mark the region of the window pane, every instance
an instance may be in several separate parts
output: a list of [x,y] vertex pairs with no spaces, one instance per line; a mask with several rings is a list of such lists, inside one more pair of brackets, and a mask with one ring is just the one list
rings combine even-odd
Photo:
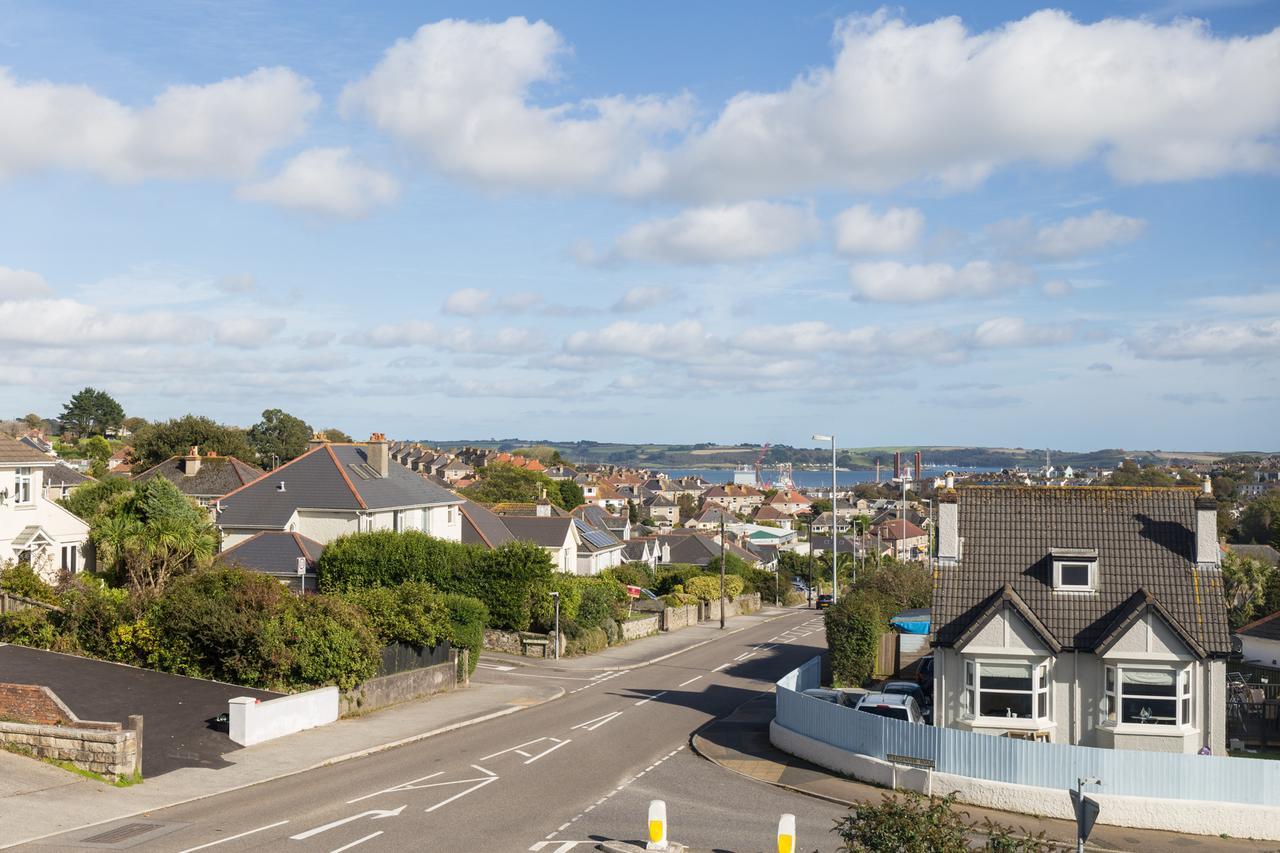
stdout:
[[1047,665],[1042,665],[1037,668],[1038,677],[1037,681],[1040,688],[1046,688],[1048,684],[1048,669]]
[[1176,725],[1176,701],[1171,699],[1154,699],[1143,697],[1131,697],[1127,695],[1122,700],[1122,722],[1129,723],[1171,725]]
[[1040,692],[1037,697],[1037,717],[1044,718],[1048,716],[1048,696],[1047,692]]
[[1002,717],[1028,719],[1032,718],[1032,697],[1030,693],[1007,693],[990,691],[983,689],[980,696],[980,715],[988,717]]
[[1107,693],[1114,693],[1115,689],[1115,667],[1106,667],[1105,674],[1106,685],[1105,689]]
[[1184,725],[1188,725],[1192,724],[1191,711],[1191,703],[1189,698],[1185,698],[1181,700],[1182,702],[1182,712],[1181,723]]
[[1089,586],[1089,580],[1090,568],[1088,564],[1076,563],[1061,564],[1060,570],[1061,586],[1080,586],[1085,587]]
[[981,670],[982,686],[984,693],[987,689],[1000,690],[1024,690],[1028,691],[1032,690],[1031,669],[1030,664],[998,664],[984,663]]
[[1134,670],[1125,668],[1123,672],[1122,680],[1124,686],[1123,691],[1126,696],[1130,695],[1164,697],[1172,697],[1176,695],[1175,688],[1175,673],[1171,671],[1151,670]]

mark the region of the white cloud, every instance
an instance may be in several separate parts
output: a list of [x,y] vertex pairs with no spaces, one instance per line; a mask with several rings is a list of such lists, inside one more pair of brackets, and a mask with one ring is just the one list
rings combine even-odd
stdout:
[[975,345],[983,349],[1002,348],[1017,348],[1065,343],[1073,339],[1075,334],[1074,324],[1032,324],[1019,317],[996,317],[983,322],[975,329],[972,338]]
[[858,205],[844,210],[835,217],[834,223],[836,248],[840,253],[851,255],[891,253],[905,251],[914,247],[923,231],[925,222],[922,212],[914,208],[891,208],[878,216],[869,205]]
[[658,361],[675,361],[702,356],[714,350],[712,337],[699,322],[690,320],[669,324],[664,323],[644,324],[628,321],[619,321],[597,330],[573,332],[565,341],[565,351],[571,355],[613,355],[643,357]]
[[237,317],[218,322],[214,332],[214,339],[216,343],[244,349],[255,349],[270,344],[278,333],[286,326],[286,320],[282,318]]
[[1111,246],[1132,242],[1142,235],[1148,225],[1145,220],[1121,215],[1105,210],[1096,210],[1086,216],[1069,218],[1040,228],[1036,233],[1031,247],[1033,252],[1042,257],[1058,259],[1072,258],[1098,251]]
[[0,301],[7,300],[22,300],[37,299],[51,294],[51,289],[43,277],[37,273],[26,270],[16,269],[0,266]]
[[222,292],[232,294],[240,294],[252,292],[258,286],[255,278],[250,272],[223,276],[215,281],[214,286]]
[[1280,314],[1280,289],[1249,294],[1224,295],[1200,298],[1191,300],[1192,305],[1219,313],[1245,315]]
[[606,258],[659,263],[707,263],[755,260],[792,251],[816,239],[821,231],[821,225],[811,209],[787,204],[753,201],[739,204],[688,209],[668,218],[657,219],[635,225],[622,234]]
[[1204,359],[1209,361],[1259,358],[1280,356],[1280,319],[1270,318],[1250,322],[1246,321],[1226,324],[1188,324],[1180,326],[1158,326],[1139,331],[1128,339],[1128,345],[1139,357],[1164,360]]
[[686,126],[690,113],[689,99],[602,97],[544,106],[531,103],[530,88],[556,80],[558,57],[568,50],[559,35],[545,22],[514,17],[498,24],[448,20],[422,26],[412,38],[396,41],[366,77],[347,86],[341,98],[344,112],[366,114],[375,125],[415,148],[445,172],[494,186],[552,188],[625,187],[648,180],[651,143],[668,131]]
[[1011,264],[995,264],[985,261],[974,261],[957,268],[945,263],[908,265],[895,261],[856,263],[849,272],[855,298],[875,302],[917,303],[950,299],[991,298],[1031,283],[1034,279],[1033,273],[1023,267]]
[[1042,287],[1043,294],[1051,298],[1063,298],[1072,294],[1076,290],[1071,281],[1058,279],[1046,282]]
[[287,68],[261,68],[249,74],[205,85],[171,86],[159,94],[149,106],[137,110],[100,95],[87,86],[19,81],[5,68],[0,73],[0,178],[47,169],[86,171],[114,181],[132,182],[147,179],[243,178],[251,173],[266,154],[296,139],[305,128],[307,117],[320,103],[309,82]]
[[1100,157],[1114,177],[1127,182],[1186,180],[1233,173],[1275,172],[1280,162],[1276,139],[1280,121],[1280,30],[1245,37],[1217,38],[1203,22],[1181,19],[1165,25],[1142,19],[1109,19],[1082,24],[1061,11],[1045,10],[985,32],[970,32],[956,16],[914,26],[883,12],[845,20],[837,29],[835,63],[803,74],[782,92],[744,92],[732,98],[717,118],[676,154],[665,186],[671,193],[703,197],[749,197],[824,189],[877,190],[924,178],[955,188],[974,186],[999,167],[1026,161],[1062,167]]
[[1161,399],[1166,401],[1190,406],[1213,405],[1225,405],[1229,402],[1223,395],[1215,391],[1205,392],[1170,392],[1161,395]]
[[349,336],[348,342],[383,348],[400,347],[435,344],[439,339],[439,335],[434,325],[426,322],[418,321],[409,321],[404,323],[378,325],[365,334]]
[[456,316],[474,317],[497,313],[516,314],[530,312],[544,307],[542,298],[539,294],[531,292],[520,292],[499,296],[490,290],[475,288],[462,288],[450,294],[446,299],[442,307],[443,313]]
[[0,343],[29,344],[39,346],[84,347],[98,344],[119,343],[135,343],[190,340],[193,330],[201,329],[201,322],[162,312],[127,314],[111,314],[71,299],[38,299],[36,300],[0,302]]
[[538,333],[529,329],[505,328],[493,330],[474,329],[469,327],[442,329],[423,321],[409,321],[404,323],[380,325],[362,335],[349,336],[348,342],[378,348],[424,346],[455,353],[485,355],[507,355],[531,352],[542,348],[544,344]]
[[611,310],[616,313],[632,313],[639,312],[662,306],[668,302],[672,295],[670,290],[664,287],[640,286],[628,289],[613,305]]
[[268,203],[283,207],[333,216],[353,218],[365,216],[378,206],[390,203],[398,196],[399,186],[391,175],[363,164],[353,158],[349,147],[307,149],[291,158],[277,175],[264,181],[239,187],[236,195],[245,200]]

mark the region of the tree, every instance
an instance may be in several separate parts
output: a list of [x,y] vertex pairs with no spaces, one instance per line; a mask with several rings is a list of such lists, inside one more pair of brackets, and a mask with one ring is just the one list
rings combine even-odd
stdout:
[[122,423],[123,427],[128,430],[131,434],[136,433],[148,424],[148,421],[144,418],[136,416],[125,417]]
[[698,511],[698,502],[695,497],[687,493],[682,493],[677,498],[677,503],[679,510],[679,520],[683,523],[695,517]]
[[143,467],[151,467],[171,457],[185,455],[193,445],[206,452],[215,452],[223,456],[234,456],[246,462],[256,462],[256,454],[248,442],[244,431],[236,427],[220,425],[206,417],[189,414],[180,418],[158,423],[147,424],[135,434],[133,446],[134,457]]
[[1114,486],[1152,486],[1159,487],[1176,485],[1177,481],[1164,469],[1151,465],[1143,467],[1131,459],[1125,459],[1111,475],[1109,485]]
[[1272,490],[1249,504],[1241,514],[1238,529],[1241,540],[1247,543],[1269,544],[1280,547],[1280,490]]
[[118,428],[124,420],[124,411],[120,404],[107,393],[90,387],[86,387],[72,396],[64,406],[61,418],[65,430],[79,437],[104,434],[108,430]]
[[494,463],[480,468],[477,473],[479,482],[462,491],[466,496],[481,503],[516,502],[528,503],[536,501],[545,493],[548,500],[564,509],[572,509],[584,502],[581,488],[570,481],[556,481],[539,472],[532,471],[504,463]]
[[329,441],[335,443],[350,443],[354,440],[350,435],[336,428],[327,428],[320,433]]
[[248,442],[264,465],[282,464],[295,458],[306,452],[308,443],[314,433],[311,427],[302,420],[279,409],[269,409],[262,412],[262,420],[248,430]]
[[1223,557],[1222,568],[1224,595],[1228,609],[1230,627],[1234,630],[1255,619],[1274,611],[1263,608],[1274,575],[1278,573],[1275,568],[1261,561],[1229,552]]
[[43,419],[37,414],[33,413],[29,413],[22,418],[22,420],[29,429],[40,429],[43,423]]

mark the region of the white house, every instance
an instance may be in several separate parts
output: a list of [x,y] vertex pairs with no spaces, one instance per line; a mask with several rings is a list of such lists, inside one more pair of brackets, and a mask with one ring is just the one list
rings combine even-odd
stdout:
[[61,572],[75,573],[91,567],[92,557],[89,545],[89,524],[45,496],[44,473],[57,464],[57,460],[8,436],[0,435],[0,565],[9,562],[29,563],[46,581],[55,582]]
[[1193,753],[1208,745],[1214,754],[1226,754],[1225,669],[1231,646],[1217,543],[1216,504],[1206,485],[1203,492],[1193,488],[1021,487],[946,488],[939,493],[938,570],[933,596],[935,724],[970,731],[1098,747]]
[[385,437],[375,433],[366,444],[315,442],[308,452],[215,501],[215,520],[223,535],[223,549],[228,549],[264,530],[295,532],[324,546],[343,534],[379,530],[418,530],[445,540],[461,542],[462,526],[460,510],[462,498],[398,464],[391,464]]

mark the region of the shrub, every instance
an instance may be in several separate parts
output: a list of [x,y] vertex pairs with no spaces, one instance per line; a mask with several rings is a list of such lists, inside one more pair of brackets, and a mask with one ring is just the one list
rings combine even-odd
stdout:
[[608,639],[609,644],[613,645],[621,643],[623,639],[622,629],[619,623],[611,617],[605,619],[601,627],[604,631]]
[[602,628],[596,627],[575,627],[577,628],[572,636],[567,636],[565,652],[569,656],[596,653],[607,648],[609,644],[608,636]]
[[183,654],[184,646],[165,643],[161,633],[145,618],[140,618],[135,621],[116,625],[107,639],[110,645],[110,659],[120,663],[198,677],[201,673]]
[[971,841],[975,836],[984,843],[976,849],[1001,853],[1039,853],[1066,849],[1046,840],[1044,832],[1031,836],[987,819],[981,824],[967,823],[967,813],[954,809],[954,796],[928,797],[913,793],[902,795],[886,794],[879,803],[860,803],[855,805],[848,816],[837,821],[832,830],[842,841],[841,851],[866,851],[870,853],[968,853],[974,848]]
[[668,607],[681,607],[696,604],[701,600],[697,597],[689,594],[683,591],[683,587],[677,586],[675,591],[674,591],[662,597]]
[[555,613],[555,604],[550,594],[551,590],[558,592],[560,600],[560,617],[562,628],[565,623],[577,621],[583,587],[577,576],[555,571],[545,586],[535,587],[532,592],[531,613],[531,626],[542,632],[550,632],[554,630]]
[[287,680],[290,685],[310,685],[333,684],[344,690],[349,690],[376,673],[380,660],[379,652],[381,645],[362,610],[349,602],[333,597],[317,595],[293,599],[282,615],[282,633],[290,651]]
[[469,674],[475,670],[483,645],[485,628],[489,622],[489,614],[486,605],[477,598],[455,594],[446,594],[444,598],[444,604],[449,613],[450,625],[449,641],[454,648],[469,650]]
[[641,562],[630,562],[602,571],[601,576],[613,579],[625,585],[648,588],[654,583],[649,564]]
[[829,646],[833,676],[838,683],[854,686],[860,685],[873,674],[879,635],[888,628],[885,618],[876,603],[856,595],[848,594],[841,598],[837,604],[826,611],[824,618],[827,642]]
[[[691,578],[684,584],[684,591],[704,601],[719,600],[721,594],[720,577],[716,575],[703,575]],[[742,578],[736,575],[726,574],[724,589],[726,597],[730,600],[734,599],[742,593],[744,583]]]
[[111,638],[119,625],[136,620],[139,615],[125,591],[108,587],[100,580],[90,575],[81,574],[74,577],[65,587],[60,597],[63,612],[57,619],[61,634],[58,646],[62,650],[110,660],[112,653]]
[[595,578],[578,578],[581,589],[581,602],[578,609],[576,622],[583,628],[602,628],[607,619],[616,619],[625,617],[629,597],[624,586],[616,581],[602,577]]
[[344,594],[343,598],[360,607],[367,613],[372,628],[383,645],[402,643],[419,647],[436,645],[449,636],[451,626],[449,611],[442,596],[430,584],[420,581],[409,581],[394,587],[373,587]]
[[921,563],[900,561],[888,558],[878,565],[872,564],[865,567],[859,572],[855,589],[861,594],[876,598],[881,604],[883,610],[890,615],[905,609],[930,606],[932,594],[932,577],[927,567]]
[[53,648],[57,638],[57,630],[49,620],[47,611],[37,608],[30,608],[0,615],[0,642],[4,642],[44,649]]
[[10,563],[0,569],[0,590],[29,599],[56,604],[58,600],[56,590],[44,581],[36,571],[27,563]]
[[659,594],[666,594],[672,592],[678,586],[683,587],[688,579],[699,576],[704,573],[699,567],[676,564],[659,568],[659,576],[655,579],[654,591]]

